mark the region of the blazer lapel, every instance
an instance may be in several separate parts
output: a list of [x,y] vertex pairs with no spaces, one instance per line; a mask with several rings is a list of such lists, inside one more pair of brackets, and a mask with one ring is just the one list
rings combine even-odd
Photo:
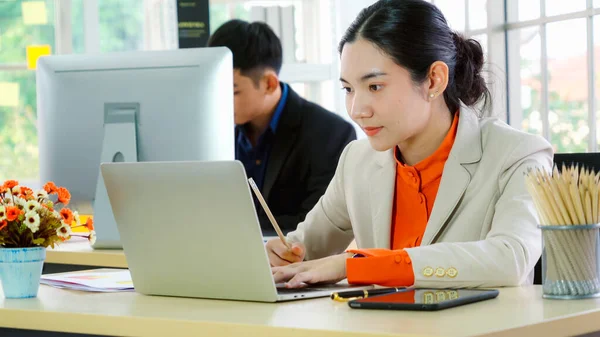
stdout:
[[459,123],[455,141],[447,161],[446,162],[433,208],[422,241],[422,245],[427,245],[435,243],[446,227],[449,219],[459,203],[470,182],[471,175],[465,166],[480,161],[482,154],[482,149],[479,122],[474,112],[467,108],[461,107],[459,118]]
[[270,193],[272,188],[280,174],[281,170],[289,155],[297,138],[301,123],[302,99],[289,86],[288,91],[288,96],[278,124],[268,161],[263,184],[262,193],[265,199],[268,199]]
[[449,157],[445,165],[440,184],[431,214],[423,237],[422,244],[427,245],[432,244],[444,226],[458,204],[470,182],[470,174],[455,158]]
[[[280,173],[283,166],[290,153],[297,136],[297,132],[292,129],[281,130],[284,128],[278,129],[276,139],[270,152],[263,184],[263,194],[266,200],[268,198],[271,190]],[[283,135],[282,137],[277,137],[277,135]]]
[[375,170],[370,185],[369,193],[370,199],[371,213],[373,224],[373,233],[375,248],[381,248],[390,249],[391,222],[392,210],[394,198],[396,167],[396,163],[394,159],[392,150],[378,153],[375,161],[378,167]]

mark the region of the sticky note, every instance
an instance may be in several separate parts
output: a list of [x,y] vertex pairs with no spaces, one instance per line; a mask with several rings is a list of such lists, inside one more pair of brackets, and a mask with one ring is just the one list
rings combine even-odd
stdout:
[[48,23],[47,16],[47,11],[45,1],[24,1],[21,3],[22,9],[22,15],[23,21],[25,25],[44,25]]
[[32,45],[26,47],[27,68],[31,70],[36,70],[37,59],[42,56],[51,54],[51,45]]
[[20,91],[19,83],[11,82],[0,82],[0,106],[9,107],[17,107],[19,104],[19,89]]
[[[84,224],[86,223],[88,218],[92,218],[93,220],[93,216],[92,215],[88,215],[80,214],[80,221],[83,225]],[[71,230],[74,232],[89,232],[89,230],[84,226],[80,227],[74,228]]]

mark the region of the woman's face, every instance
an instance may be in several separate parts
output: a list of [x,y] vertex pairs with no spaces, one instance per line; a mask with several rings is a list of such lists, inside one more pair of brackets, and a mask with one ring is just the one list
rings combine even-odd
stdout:
[[398,65],[373,44],[363,39],[359,39],[354,42],[345,44],[341,54],[341,82],[346,94],[346,108],[350,116],[365,132],[373,148],[378,151],[385,151],[418,135],[428,124],[431,117],[431,104],[428,99],[429,91],[429,81],[417,86],[412,80],[409,72],[404,68]]

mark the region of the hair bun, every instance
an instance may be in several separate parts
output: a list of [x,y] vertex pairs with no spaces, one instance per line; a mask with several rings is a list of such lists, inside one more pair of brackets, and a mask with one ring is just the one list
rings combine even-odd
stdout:
[[481,75],[484,63],[484,57],[483,50],[479,42],[471,38],[466,39],[453,31],[452,35],[456,51],[456,62],[454,78],[459,98],[465,105],[470,106],[476,103],[484,97],[484,95],[488,90],[485,81]]

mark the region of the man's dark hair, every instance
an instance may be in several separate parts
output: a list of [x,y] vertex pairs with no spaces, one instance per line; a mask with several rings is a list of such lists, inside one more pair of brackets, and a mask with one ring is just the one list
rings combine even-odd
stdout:
[[233,65],[234,69],[239,69],[241,74],[252,79],[257,86],[261,76],[266,69],[273,69],[278,75],[282,65],[282,47],[279,39],[268,25],[262,22],[254,22],[250,23],[242,20],[235,19],[225,23],[216,30],[209,39],[208,43],[208,47],[226,47],[230,49],[233,55]]

